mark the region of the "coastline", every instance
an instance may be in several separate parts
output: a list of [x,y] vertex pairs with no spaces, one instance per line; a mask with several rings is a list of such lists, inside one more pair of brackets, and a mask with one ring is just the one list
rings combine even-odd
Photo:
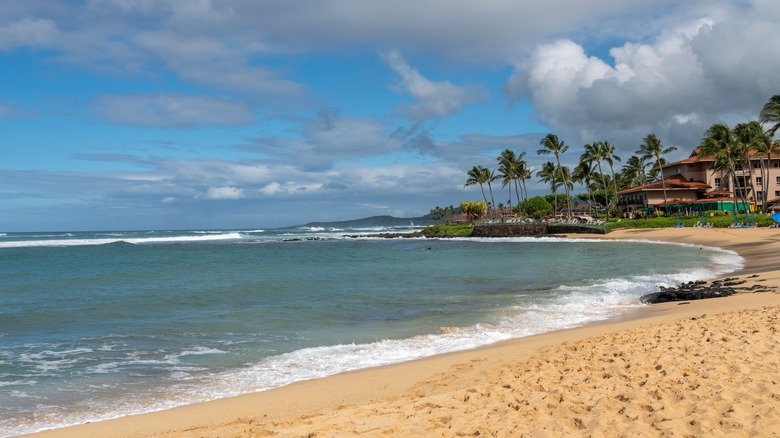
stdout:
[[[710,300],[653,305],[631,315],[578,328],[507,341],[485,347],[293,384],[282,388],[168,410],[42,432],[30,436],[54,437],[123,436],[257,436],[278,434],[283,436],[404,435],[431,435],[454,436],[458,434],[541,435],[581,434],[585,431],[612,435],[622,430],[658,434],[671,426],[679,433],[766,434],[780,422],[780,386],[772,380],[778,359],[771,368],[758,355],[778,346],[778,332],[766,336],[780,313],[780,293],[746,293]],[[770,286],[780,287],[780,233],[773,229],[687,229],[621,230],[605,235],[569,236],[579,238],[656,240],[716,247],[735,251],[745,259],[744,269],[731,274]],[[667,352],[679,347],[700,362],[680,372],[679,358]],[[712,343],[713,336],[681,338],[680,332],[728,332]],[[734,355],[732,343],[755,345],[755,350]],[[733,378],[735,374],[749,376],[758,383]],[[749,400],[747,407],[737,403],[742,399]],[[723,356],[719,347],[733,352]],[[617,362],[630,367],[617,369]]]

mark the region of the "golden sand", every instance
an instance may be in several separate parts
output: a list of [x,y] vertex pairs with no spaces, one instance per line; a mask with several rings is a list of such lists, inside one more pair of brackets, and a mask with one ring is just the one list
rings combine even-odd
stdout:
[[689,229],[616,231],[600,238],[664,240],[733,249],[745,258],[745,270],[730,275],[767,287],[773,292],[745,293],[726,298],[650,306],[629,318],[510,341],[470,351],[448,354],[406,363],[358,371],[292,385],[269,391],[152,413],[38,433],[42,437],[256,437],[267,436],[294,437],[396,436],[447,437],[465,436],[536,437],[587,436],[597,437],[634,436],[780,436],[780,229]]

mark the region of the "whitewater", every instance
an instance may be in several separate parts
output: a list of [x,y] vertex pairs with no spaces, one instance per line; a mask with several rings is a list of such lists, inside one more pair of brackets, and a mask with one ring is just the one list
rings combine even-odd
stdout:
[[641,307],[640,295],[687,281],[713,278],[740,268],[743,260],[734,253],[717,249],[636,241],[614,241],[543,238],[467,239],[375,238],[377,232],[414,232],[414,227],[346,229],[300,227],[287,229],[38,233],[0,233],[0,373],[0,435],[7,436],[162,409],[278,387],[298,381],[476,347],[504,340],[577,326],[611,318]]

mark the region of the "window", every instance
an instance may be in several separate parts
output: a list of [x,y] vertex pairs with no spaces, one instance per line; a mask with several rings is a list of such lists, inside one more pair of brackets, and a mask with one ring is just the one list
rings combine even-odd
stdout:
[[780,162],[774,162],[773,165],[774,168],[780,168]]
[[762,183],[762,177],[756,177],[756,185],[761,185]]
[[760,169],[761,167],[761,163],[759,162],[753,162],[753,168],[756,169]]
[[780,184],[780,176],[779,176],[777,177],[776,178],[776,184]]
[[[721,178],[715,178],[714,182],[715,186],[720,187],[721,185]],[[778,177],[778,182],[780,185],[780,177]]]
[[780,191],[775,191],[775,197],[780,197]]
[[737,164],[735,165],[735,169],[736,171],[740,171],[744,170],[742,164]]
[[757,191],[756,194],[756,199],[760,201],[763,201],[764,199],[764,193],[761,191]]

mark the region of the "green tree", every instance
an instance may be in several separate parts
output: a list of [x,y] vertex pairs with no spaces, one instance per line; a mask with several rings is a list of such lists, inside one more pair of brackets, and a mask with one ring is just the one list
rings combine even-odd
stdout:
[[655,134],[651,133],[646,136],[636,153],[641,155],[642,158],[655,161],[656,167],[660,173],[660,179],[662,183],[662,188],[665,206],[668,203],[665,183],[665,179],[661,170],[663,155],[670,153],[678,149],[675,147],[670,147],[664,148],[661,142]]
[[449,222],[450,218],[456,214],[456,210],[454,206],[450,205],[450,206],[444,208],[437,206],[430,211],[431,219],[438,223],[445,223]]
[[[537,155],[546,155],[553,154],[556,158],[557,168],[561,169],[561,165],[560,156],[568,150],[569,146],[562,141],[558,139],[557,135],[549,133],[540,141],[541,148],[537,150]],[[569,189],[570,185],[570,181],[564,179],[562,182],[564,187],[567,201],[568,213],[568,217],[571,217],[571,201]],[[563,172],[559,172],[559,176],[564,178],[569,176],[562,173]]]
[[484,186],[488,181],[490,173],[489,170],[482,166],[475,166],[466,173],[468,177],[464,187],[467,187],[471,185],[478,184],[482,193],[483,199],[487,205],[487,200],[484,189]]
[[768,162],[772,154],[777,154],[779,145],[772,141],[772,137],[769,130],[764,130],[759,121],[752,121],[751,122],[739,124],[735,126],[734,131],[736,137],[743,147],[748,159],[748,166],[752,171],[751,160],[751,155],[755,155],[759,159],[761,180],[761,187],[762,198],[760,199],[763,212],[767,211],[766,204],[769,185],[767,168]]
[[520,208],[526,216],[539,219],[553,214],[553,206],[541,196],[535,196],[524,201],[520,206]]
[[[580,162],[586,162],[591,164],[595,163],[598,169],[604,192],[606,196],[605,196],[603,205],[608,207],[609,197],[608,195],[609,189],[605,173],[602,167],[602,161],[605,160],[604,153],[604,149],[600,146],[599,142],[584,145],[584,152],[580,158]],[[608,214],[607,219],[608,221]]]
[[760,112],[759,117],[759,122],[763,125],[769,125],[767,131],[772,139],[780,126],[780,94],[771,97],[769,101],[764,106]]
[[621,158],[615,154],[615,146],[607,141],[597,143],[602,150],[603,159],[609,166],[613,182],[613,194],[610,201],[610,205],[614,208],[617,202],[617,193],[618,191],[617,180],[614,169],[614,161],[621,161]]
[[558,211],[557,199],[556,194],[557,190],[562,184],[559,173],[559,168],[552,162],[548,161],[542,165],[542,168],[536,173],[541,182],[550,184],[551,191],[555,200],[554,209],[554,213]]
[[633,155],[627,159],[626,163],[621,170],[622,177],[627,185],[631,187],[641,186],[648,183],[648,179],[647,168],[649,164],[646,157],[642,156]]
[[531,169],[527,165],[526,160],[520,160],[520,166],[518,172],[518,179],[520,180],[523,194],[523,199],[524,201],[528,199],[528,193],[526,185],[526,181],[533,178],[533,173]]
[[484,215],[487,209],[487,204],[483,201],[478,202],[470,201],[465,201],[460,204],[460,209],[462,213],[467,215],[470,219],[470,222],[473,224],[476,219],[478,219]]
[[518,154],[509,149],[505,149],[497,158],[499,164],[498,171],[499,176],[502,178],[502,188],[509,185],[509,208],[512,209],[512,187],[514,184],[517,201],[520,202],[520,197],[518,181],[520,178],[521,169],[524,165],[523,157],[525,156],[525,151]]
[[592,215],[591,209],[595,203],[595,200],[593,196],[593,180],[595,176],[595,168],[592,162],[586,161],[581,161],[574,169],[572,173],[572,180],[581,184],[587,189],[587,198],[589,202],[589,213]]
[[488,185],[491,198],[490,208],[495,210],[496,206],[492,189],[492,182],[496,181],[500,176],[496,175],[494,170],[485,169],[487,172],[485,179]]
[[730,175],[732,180],[734,219],[736,223],[738,210],[737,205],[738,193],[736,173],[736,166],[743,156],[742,146],[737,140],[732,130],[727,125],[720,123],[712,125],[705,133],[699,146],[701,155],[714,157],[713,169],[718,170],[724,170]]

